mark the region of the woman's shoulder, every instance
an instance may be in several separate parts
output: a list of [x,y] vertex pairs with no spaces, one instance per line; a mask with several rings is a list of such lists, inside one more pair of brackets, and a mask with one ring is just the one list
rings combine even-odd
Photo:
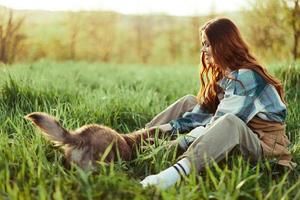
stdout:
[[265,87],[266,82],[265,81],[259,73],[254,70],[250,69],[240,68],[242,69],[235,70],[230,72],[225,79],[221,83],[221,87],[226,90],[229,91],[233,91],[234,94],[246,94],[250,93],[254,91],[261,91],[261,89]]
[[228,76],[230,80],[237,81],[248,84],[255,84],[255,85],[259,84],[264,84],[265,82],[265,81],[261,75],[256,71],[252,69],[244,68],[240,68],[242,69],[235,70],[230,72]]
[[231,71],[228,75],[228,77],[236,79],[249,79],[253,78],[252,79],[257,77],[261,77],[259,73],[252,69],[245,68],[241,68],[236,70]]

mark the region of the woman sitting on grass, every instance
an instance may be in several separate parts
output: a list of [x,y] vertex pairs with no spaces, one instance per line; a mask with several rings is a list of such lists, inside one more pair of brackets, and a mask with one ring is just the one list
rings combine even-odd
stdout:
[[169,168],[157,174],[146,177],[141,183],[144,187],[154,185],[160,188],[167,188],[175,184],[181,177],[190,174],[192,167],[200,171],[210,161],[218,162],[225,158],[226,154],[238,146],[243,156],[250,161],[255,162],[263,158],[277,158],[279,164],[293,169],[296,164],[292,162],[290,153],[287,149],[289,141],[285,133],[286,105],[282,86],[278,80],[272,76],[261,66],[250,52],[247,45],[242,38],[238,29],[233,22],[225,18],[219,18],[207,22],[201,30],[202,44],[202,67],[200,75],[201,88],[197,98],[189,95],[177,101],[156,117],[147,125],[148,127],[157,126],[165,132],[179,133],[190,132],[186,136],[176,139],[182,149],[186,150],[177,163]]

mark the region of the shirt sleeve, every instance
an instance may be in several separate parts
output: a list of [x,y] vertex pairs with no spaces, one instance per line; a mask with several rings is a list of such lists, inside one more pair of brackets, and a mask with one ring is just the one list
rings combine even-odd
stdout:
[[224,98],[220,102],[214,115],[208,125],[210,124],[222,116],[228,113],[234,114],[246,123],[253,117],[256,113],[254,102],[266,85],[265,81],[256,71],[245,69],[243,69],[236,72],[236,74],[231,78],[235,79],[228,79],[224,87]]
[[211,119],[213,115],[212,113],[209,113],[202,108],[201,105],[197,104],[191,112],[186,112],[182,117],[171,121],[170,123],[172,127],[171,133],[173,134],[178,133],[183,133],[188,132],[195,128],[199,126],[205,126]]

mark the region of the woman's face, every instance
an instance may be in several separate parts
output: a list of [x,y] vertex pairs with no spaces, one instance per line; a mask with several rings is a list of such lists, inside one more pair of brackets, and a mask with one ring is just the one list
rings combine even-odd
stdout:
[[212,49],[210,44],[205,33],[203,31],[201,35],[202,36],[201,41],[202,39],[202,47],[201,51],[204,53],[205,59],[206,64],[213,64]]

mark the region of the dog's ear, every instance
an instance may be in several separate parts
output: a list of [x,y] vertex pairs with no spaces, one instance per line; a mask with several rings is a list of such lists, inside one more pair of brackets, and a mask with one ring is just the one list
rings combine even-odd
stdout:
[[42,130],[42,132],[46,137],[55,142],[62,143],[64,143],[66,139],[66,138],[70,133],[63,128],[55,118],[45,113],[38,112],[34,112],[25,116],[25,119],[27,119],[31,121],[38,127]]

